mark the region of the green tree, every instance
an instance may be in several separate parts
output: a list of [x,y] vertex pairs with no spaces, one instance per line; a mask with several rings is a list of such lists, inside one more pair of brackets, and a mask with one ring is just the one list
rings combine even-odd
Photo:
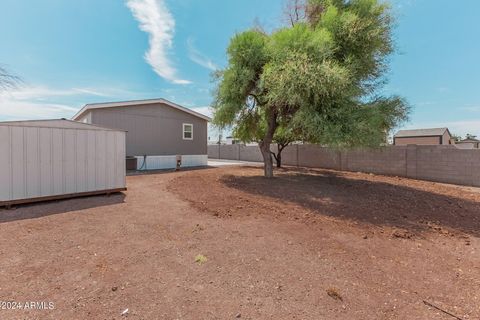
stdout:
[[233,126],[234,135],[244,141],[258,141],[263,158],[266,177],[273,177],[273,164],[270,146],[276,137],[281,137],[284,133],[308,142],[341,147],[358,146],[377,146],[384,142],[388,131],[407,118],[408,106],[399,96],[385,97],[378,94],[385,81],[389,55],[393,52],[392,33],[392,18],[388,4],[375,0],[306,0],[302,2],[297,0],[294,7],[296,11],[291,17],[289,27],[284,27],[269,34],[261,30],[253,29],[237,34],[233,37],[227,50],[228,66],[217,74],[218,83],[214,108],[214,123],[219,126]]
[[457,142],[463,139],[462,138],[461,136],[456,134],[452,134],[452,137],[453,141]]

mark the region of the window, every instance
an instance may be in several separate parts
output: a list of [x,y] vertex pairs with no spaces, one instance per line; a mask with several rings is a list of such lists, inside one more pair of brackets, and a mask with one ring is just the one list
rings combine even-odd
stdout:
[[193,126],[192,124],[188,124],[184,123],[183,126],[183,139],[186,140],[193,140]]

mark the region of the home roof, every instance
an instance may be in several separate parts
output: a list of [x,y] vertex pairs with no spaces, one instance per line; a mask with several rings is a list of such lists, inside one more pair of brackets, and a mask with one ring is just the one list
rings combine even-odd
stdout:
[[66,119],[60,119],[25,120],[19,121],[10,121],[0,122],[0,126],[13,126],[26,127],[49,128],[74,129],[92,130],[111,131],[125,131],[123,130],[119,130],[85,123]]
[[160,98],[158,99],[151,99],[139,100],[123,101],[115,102],[97,103],[87,104],[79,111],[72,118],[72,120],[76,120],[80,118],[83,114],[89,110],[96,109],[115,107],[133,106],[153,104],[157,104],[161,103],[176,109],[190,114],[205,120],[211,121],[211,118],[202,114],[185,107],[179,105],[165,99]]
[[475,142],[473,143],[480,142],[480,140],[473,138],[468,138],[455,142],[458,143],[468,143]]
[[448,128],[444,127],[442,128],[435,128],[421,129],[405,130],[401,130],[396,133],[394,137],[396,138],[407,137],[412,137],[433,136],[443,136],[443,135],[447,130],[450,134]]

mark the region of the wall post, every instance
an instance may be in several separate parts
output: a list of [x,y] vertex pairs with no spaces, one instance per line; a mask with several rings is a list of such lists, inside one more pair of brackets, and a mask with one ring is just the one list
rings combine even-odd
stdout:
[[339,153],[339,170],[342,171],[348,171],[348,151],[346,150],[340,150],[338,151]]
[[296,155],[296,167],[299,167],[299,145],[297,144],[294,145],[296,149],[295,153]]
[[407,145],[406,150],[406,177],[416,179],[417,175],[417,145]]

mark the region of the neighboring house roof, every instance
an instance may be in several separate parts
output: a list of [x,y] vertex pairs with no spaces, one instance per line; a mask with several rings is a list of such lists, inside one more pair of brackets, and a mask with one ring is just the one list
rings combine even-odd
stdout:
[[461,141],[456,141],[456,143],[479,143],[480,141],[480,140],[472,138],[466,138],[468,139],[459,140]]
[[47,119],[45,120],[34,120],[14,121],[10,121],[0,122],[0,126],[15,126],[26,127],[49,128],[74,129],[100,130],[105,131],[125,131],[123,130],[113,129],[95,125],[64,119]]
[[443,127],[445,128],[437,128],[421,129],[405,130],[401,130],[397,132],[394,136],[395,138],[410,137],[418,137],[439,136],[443,136],[443,135],[446,131],[451,135],[448,129],[449,128]]
[[158,99],[135,100],[129,101],[109,102],[103,103],[99,103],[87,104],[78,112],[72,118],[72,120],[76,120],[80,118],[83,114],[90,110],[94,109],[98,109],[114,107],[120,107],[133,106],[153,104],[164,104],[171,107],[176,109],[190,114],[205,120],[211,121],[211,118],[202,114],[185,107],[179,105],[165,99],[160,98]]

